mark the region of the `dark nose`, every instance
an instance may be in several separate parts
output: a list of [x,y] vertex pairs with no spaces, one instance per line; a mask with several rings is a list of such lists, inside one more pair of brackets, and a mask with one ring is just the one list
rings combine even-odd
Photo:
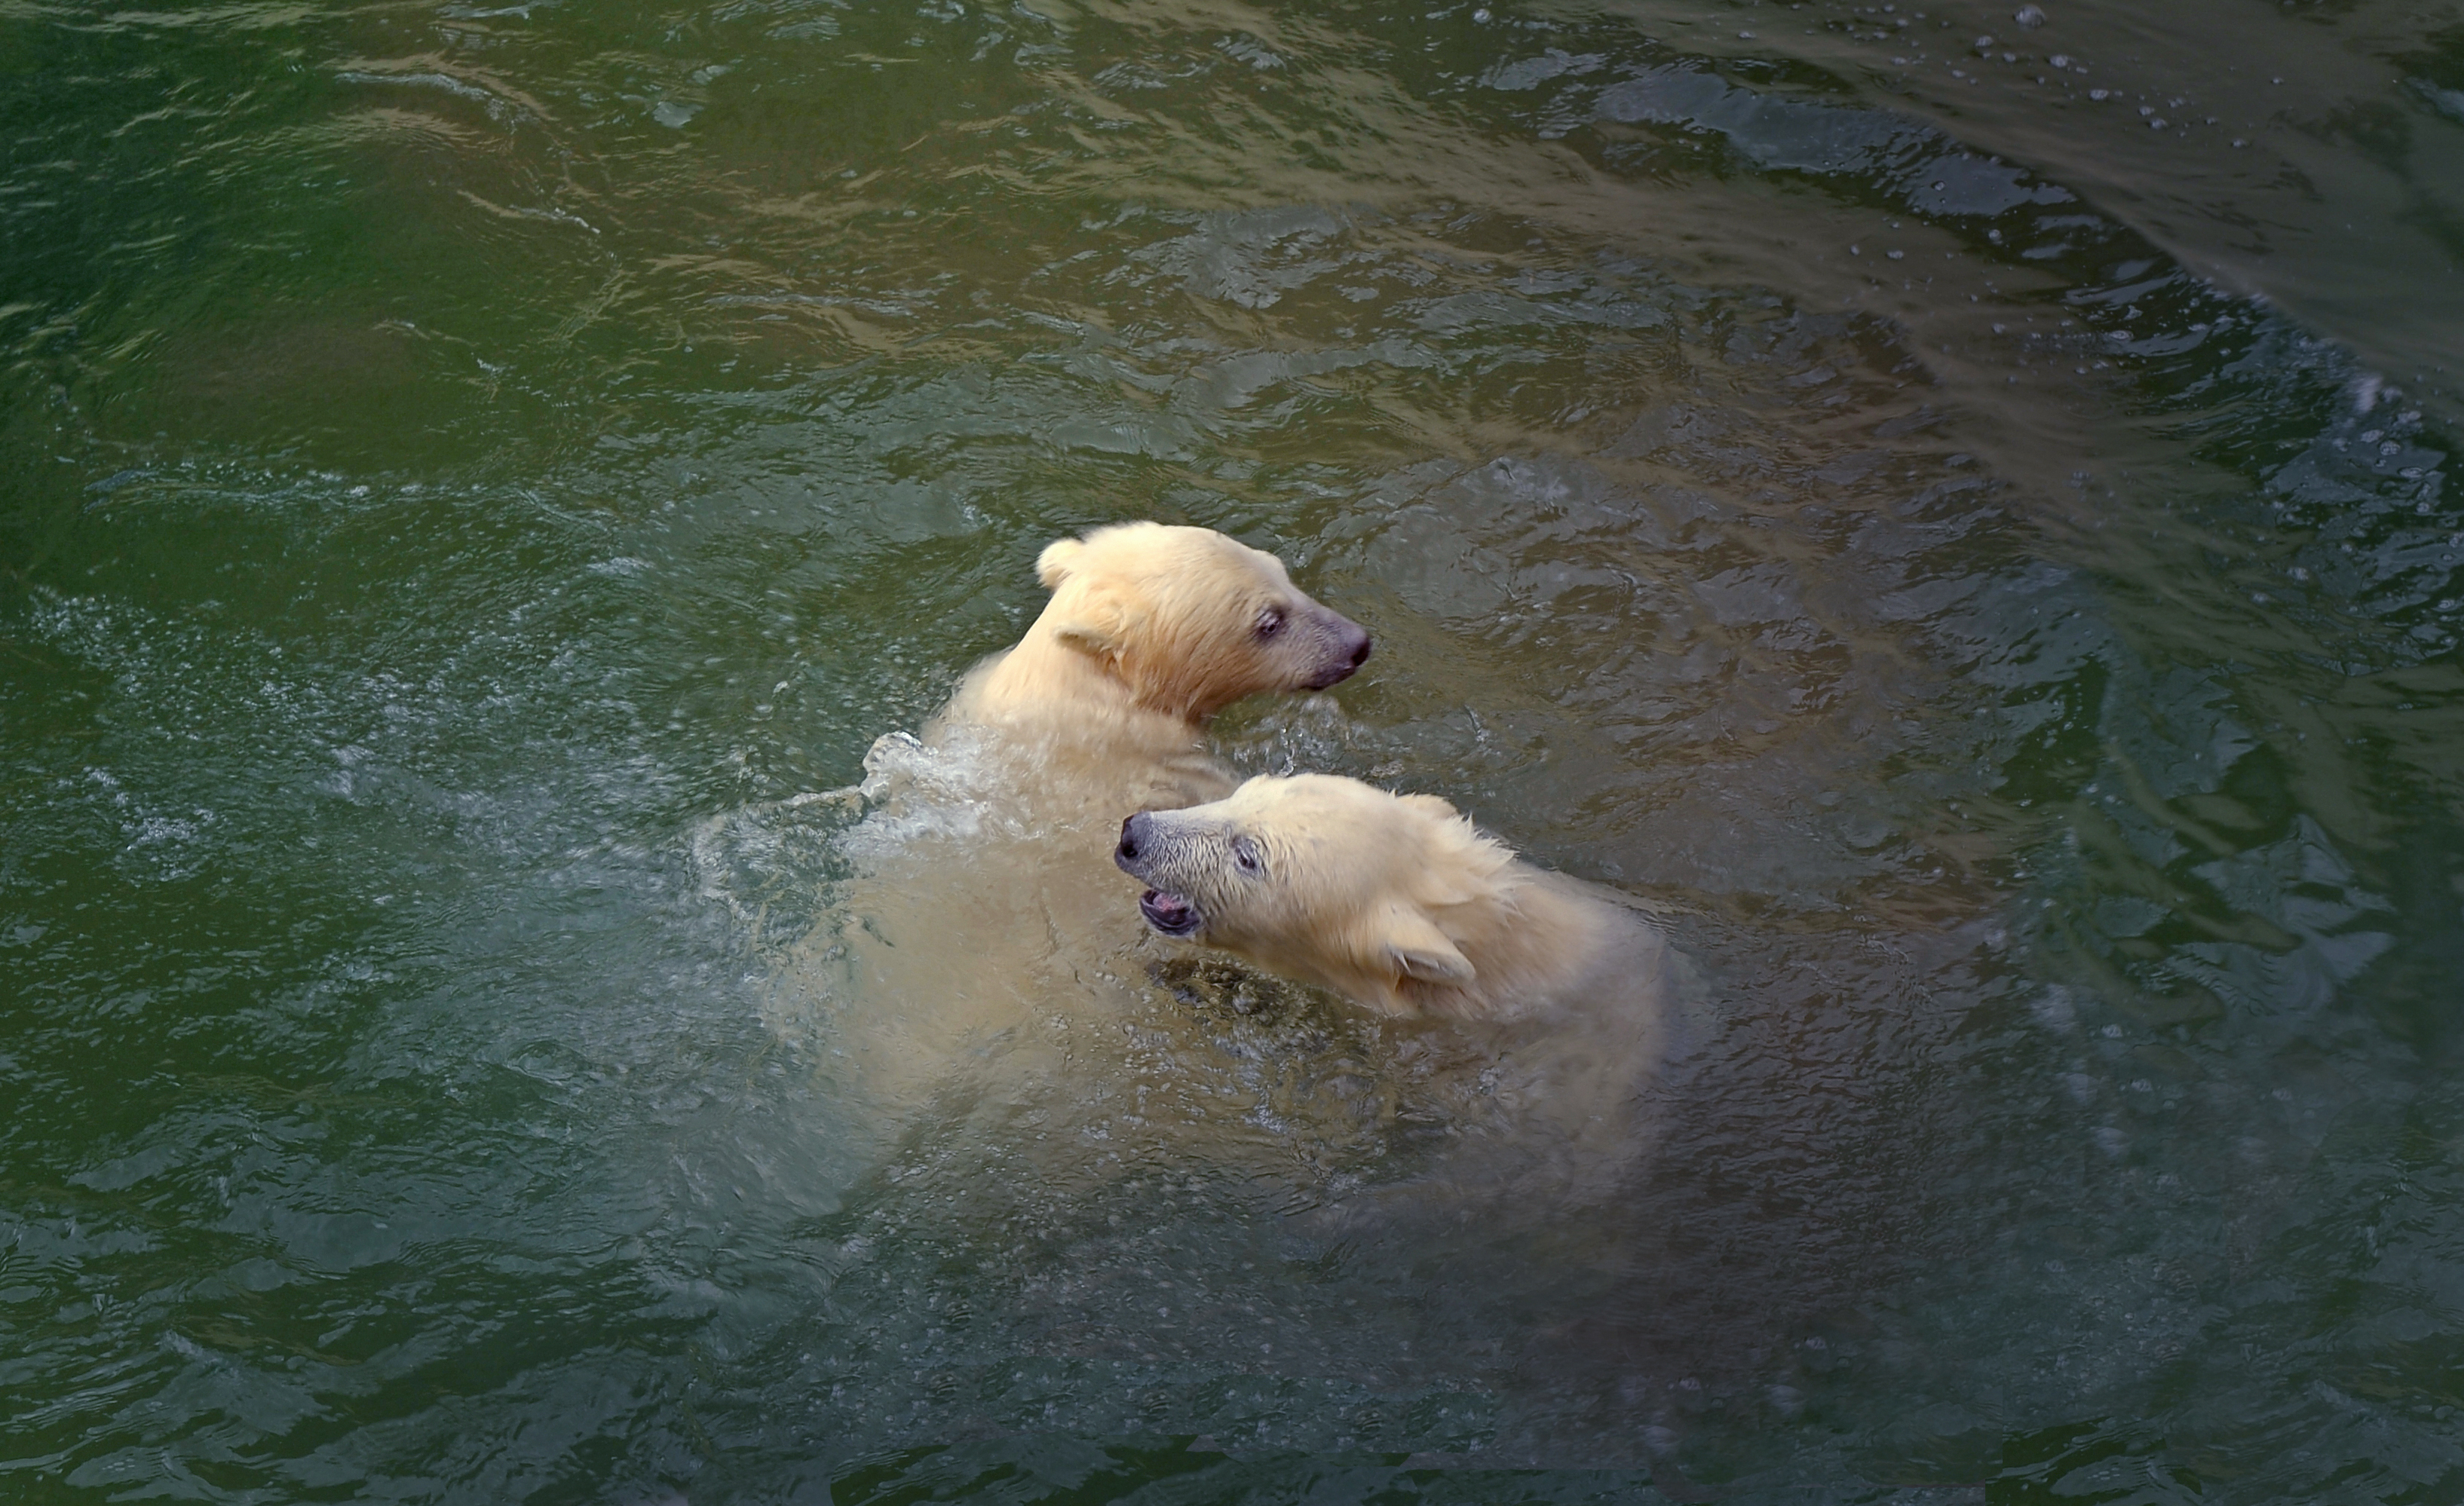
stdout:
[[1370,633],[1354,624],[1351,624],[1351,631],[1357,640],[1352,644],[1349,659],[1350,666],[1356,670],[1371,656],[1373,642]]
[[1116,853],[1116,862],[1122,863],[1132,862],[1138,859],[1145,846],[1147,814],[1142,812],[1125,818]]

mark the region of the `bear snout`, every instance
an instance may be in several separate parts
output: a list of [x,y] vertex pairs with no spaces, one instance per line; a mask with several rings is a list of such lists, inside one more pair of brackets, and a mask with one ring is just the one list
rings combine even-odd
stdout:
[[1324,647],[1320,672],[1308,682],[1306,688],[1311,690],[1323,690],[1348,678],[1369,659],[1374,640],[1365,628],[1334,612],[1326,609],[1318,633]]
[[1132,865],[1143,856],[1150,843],[1148,813],[1140,812],[1128,817],[1122,824],[1121,835],[1114,856],[1116,865],[1133,874],[1136,871]]

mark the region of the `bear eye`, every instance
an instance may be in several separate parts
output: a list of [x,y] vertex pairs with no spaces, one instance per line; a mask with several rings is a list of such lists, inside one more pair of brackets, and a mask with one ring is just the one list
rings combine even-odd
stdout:
[[1279,607],[1268,607],[1260,614],[1254,627],[1255,635],[1261,639],[1270,639],[1282,630],[1286,622],[1286,613]]
[[1231,840],[1230,846],[1236,865],[1245,874],[1253,876],[1263,873],[1263,859],[1255,843],[1245,836],[1236,835]]

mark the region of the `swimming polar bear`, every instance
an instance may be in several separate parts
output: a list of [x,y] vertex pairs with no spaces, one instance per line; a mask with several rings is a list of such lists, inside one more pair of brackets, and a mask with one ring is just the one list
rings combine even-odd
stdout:
[[1280,975],[1324,988],[1389,1019],[1452,1021],[1468,1048],[1488,1060],[1477,1078],[1486,1095],[1514,1102],[1513,1120],[1540,1131],[1557,1179],[1572,1190],[1617,1174],[1636,1141],[1638,1105],[1665,1052],[1675,960],[1658,928],[1612,892],[1525,863],[1435,796],[1393,794],[1347,777],[1309,775],[1252,778],[1226,798],[1179,810],[1133,813],[1122,824],[1114,863],[1149,887],[1137,906],[1155,932],[1230,951]]
[[1279,973],[1322,986],[1382,1014],[1503,1022],[1583,1011],[1653,1011],[1666,965],[1665,942],[1631,906],[1586,884],[1525,864],[1436,796],[1393,794],[1346,777],[1309,775],[1253,778],[1225,799],[1178,811],[1136,813],[1125,819],[1115,852],[1116,866],[1152,885],[1140,901],[1141,912],[1157,932],[1228,949]]
[[1091,1050],[1090,1028],[1153,1002],[1137,984],[1142,928],[1112,901],[1111,831],[1125,810],[1167,808],[1227,794],[1237,781],[1204,745],[1206,720],[1249,694],[1321,690],[1350,677],[1372,651],[1369,632],[1295,588],[1279,558],[1210,530],[1143,522],[1109,527],[1045,547],[1036,569],[1052,597],[1019,644],[979,664],[918,736],[895,732],[875,740],[861,786],[800,800],[709,833],[707,870],[762,866],[782,877],[730,888],[729,902],[757,926],[798,911],[795,870],[824,876],[825,906],[785,960],[764,1010],[775,1029],[820,1048],[861,1118],[892,1132],[936,1096],[948,1104],[993,1102],[1054,1079],[1054,1061]]

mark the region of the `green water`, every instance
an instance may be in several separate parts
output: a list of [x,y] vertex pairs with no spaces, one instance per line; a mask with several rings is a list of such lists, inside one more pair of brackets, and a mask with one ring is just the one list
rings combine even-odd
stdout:
[[[2464,1498],[2464,501],[2449,484],[2464,373],[2464,11],[2358,3],[2002,6],[985,4],[248,3],[128,8],[0,1],[0,1498],[595,1502],[1813,1500],[2449,1501]],[[1283,555],[1305,588],[1377,634],[1377,657],[1328,697],[1241,707],[1217,731],[1243,769],[1317,768],[1444,794],[1527,854],[1659,906],[1695,981],[1687,1047],[1646,1095],[1651,1124],[1585,1197],[1471,1195],[1448,1175],[1477,1126],[1413,1102],[1409,1044],[1329,1002],[1176,973],[1154,940],[1031,1001],[1090,1044],[1056,1074],[983,1058],[882,1117],[835,1053],[842,1027],[899,1001],[831,993],[811,970],[847,878],[839,830],[792,797],[852,783],[876,734],[913,727],[1038,608],[1034,552],[1062,534],[1139,515],[1217,526]],[[1383,1120],[1320,1111],[1352,1080],[1403,1106]]]

